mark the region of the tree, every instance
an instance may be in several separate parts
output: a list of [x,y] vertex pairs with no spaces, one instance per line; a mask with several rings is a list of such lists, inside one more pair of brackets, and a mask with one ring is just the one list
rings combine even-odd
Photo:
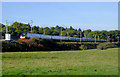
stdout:
[[18,36],[22,33],[25,32],[29,32],[30,30],[30,25],[29,24],[25,24],[17,22],[15,22],[12,24],[12,28],[16,29],[15,30],[16,35],[14,36]]
[[62,31],[62,36],[67,36],[67,32],[66,31]]
[[71,26],[70,25],[70,30],[74,30],[75,29]]
[[89,38],[87,37],[88,35],[91,31],[91,29],[86,29],[88,30],[84,30],[83,33],[85,38]]
[[45,35],[51,35],[51,30],[47,27],[44,28],[45,32]]
[[43,28],[39,28],[38,30],[39,34],[43,34]]
[[53,27],[51,27],[51,29],[53,32],[55,28]]
[[100,31],[100,32],[99,36],[100,34],[100,39],[106,39],[107,41],[108,36],[108,32],[104,30]]
[[73,35],[73,37],[79,37],[77,35]]
[[[120,38],[120,32],[119,30],[109,31],[104,30],[100,31],[93,31],[90,29],[85,30],[82,32],[83,31],[79,28],[78,30],[73,28],[71,25],[69,28],[66,28],[56,25],[56,27],[54,27],[48,28],[50,27],[41,28],[37,26],[33,26],[32,28],[32,32],[35,33],[43,34],[45,29],[45,34],[48,35],[52,35],[61,36],[61,28],[62,30],[62,36],[76,37],[80,37],[80,32],[82,36],[82,37],[91,38],[95,38],[95,34],[96,36],[96,38],[102,39],[106,39],[107,41],[109,35],[110,37],[110,41],[115,42],[119,41],[118,40],[118,35]],[[12,25],[8,26],[8,33],[9,33],[13,36],[19,36],[21,33],[26,32],[31,32],[31,28],[29,24],[25,24],[18,22],[14,22]],[[2,28],[2,35],[4,36],[6,32],[6,26],[4,24],[0,24],[0,28]]]
[[78,32],[82,32],[82,31],[79,27]]
[[55,29],[52,33],[52,35],[60,36],[59,35],[60,32],[56,30]]
[[109,31],[110,41],[113,42],[115,41],[115,32],[113,31]]
[[120,31],[118,30],[113,31],[115,32],[115,39],[114,37],[115,40],[113,41],[117,42],[118,41],[118,37],[120,37]]
[[0,28],[6,27],[5,26],[5,25],[0,23]]
[[81,29],[79,28],[77,31],[77,37],[80,37],[80,33],[82,38],[83,37],[83,33]]
[[10,36],[14,36],[18,33],[15,32],[15,28],[11,27],[13,26],[8,26],[8,33],[12,35]]
[[69,33],[69,34],[72,38],[74,35],[77,35],[77,31],[73,30],[70,30]]
[[2,36],[5,36],[6,31],[6,27],[3,27],[2,30]]
[[32,27],[33,32],[31,33],[39,33],[39,27],[35,26]]

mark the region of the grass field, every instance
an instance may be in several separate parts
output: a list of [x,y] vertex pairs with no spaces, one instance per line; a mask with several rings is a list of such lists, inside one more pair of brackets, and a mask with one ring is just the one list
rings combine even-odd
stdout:
[[10,52],[2,53],[2,63],[3,63],[2,67],[2,71],[3,75],[117,75],[118,73],[118,48],[110,48],[106,50],[102,50],[94,49],[88,50],[70,51],[62,51],[44,52]]

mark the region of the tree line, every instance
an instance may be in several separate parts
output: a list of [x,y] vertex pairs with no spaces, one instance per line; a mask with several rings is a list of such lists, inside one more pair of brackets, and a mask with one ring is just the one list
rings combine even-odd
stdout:
[[[120,35],[120,31],[118,30],[114,30],[108,31],[104,30],[100,31],[93,31],[90,29],[89,29],[82,31],[80,28],[76,29],[75,29],[71,26],[68,28],[62,27],[59,25],[54,26],[56,27],[45,27],[45,28],[37,26],[32,26],[32,33],[36,33],[48,35],[64,36],[73,37],[89,38],[94,38],[96,37],[98,39],[106,39],[107,41],[116,42],[118,41]],[[13,36],[19,37],[21,33],[26,32],[31,32],[31,28],[30,24],[26,24],[18,22],[14,22],[12,25],[8,26],[8,33],[10,33],[12,37]],[[2,30],[2,36],[4,36],[6,32],[6,26],[4,24],[0,24],[0,26]]]

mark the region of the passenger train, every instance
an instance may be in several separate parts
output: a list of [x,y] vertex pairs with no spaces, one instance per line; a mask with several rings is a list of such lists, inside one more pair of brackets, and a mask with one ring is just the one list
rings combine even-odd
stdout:
[[84,42],[96,42],[94,41],[99,42],[108,42],[104,39],[95,39],[97,40],[90,38],[78,38],[72,37],[62,36],[58,36],[46,35],[33,33],[22,33],[20,36],[21,39],[28,39],[32,37],[33,38],[41,39],[45,39],[57,41],[63,40],[62,41],[76,42],[81,42],[79,41]]

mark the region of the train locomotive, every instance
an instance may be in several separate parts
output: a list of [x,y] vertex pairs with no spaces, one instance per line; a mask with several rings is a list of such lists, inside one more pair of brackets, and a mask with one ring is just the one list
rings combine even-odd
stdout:
[[28,39],[32,37],[32,38],[43,39],[52,40],[56,41],[60,41],[63,40],[61,41],[74,42],[81,42],[79,41],[84,42],[96,42],[94,41],[99,42],[108,42],[104,39],[98,39],[86,38],[82,38],[72,37],[62,36],[58,36],[46,35],[42,34],[30,33],[22,33],[20,36],[21,39]]

